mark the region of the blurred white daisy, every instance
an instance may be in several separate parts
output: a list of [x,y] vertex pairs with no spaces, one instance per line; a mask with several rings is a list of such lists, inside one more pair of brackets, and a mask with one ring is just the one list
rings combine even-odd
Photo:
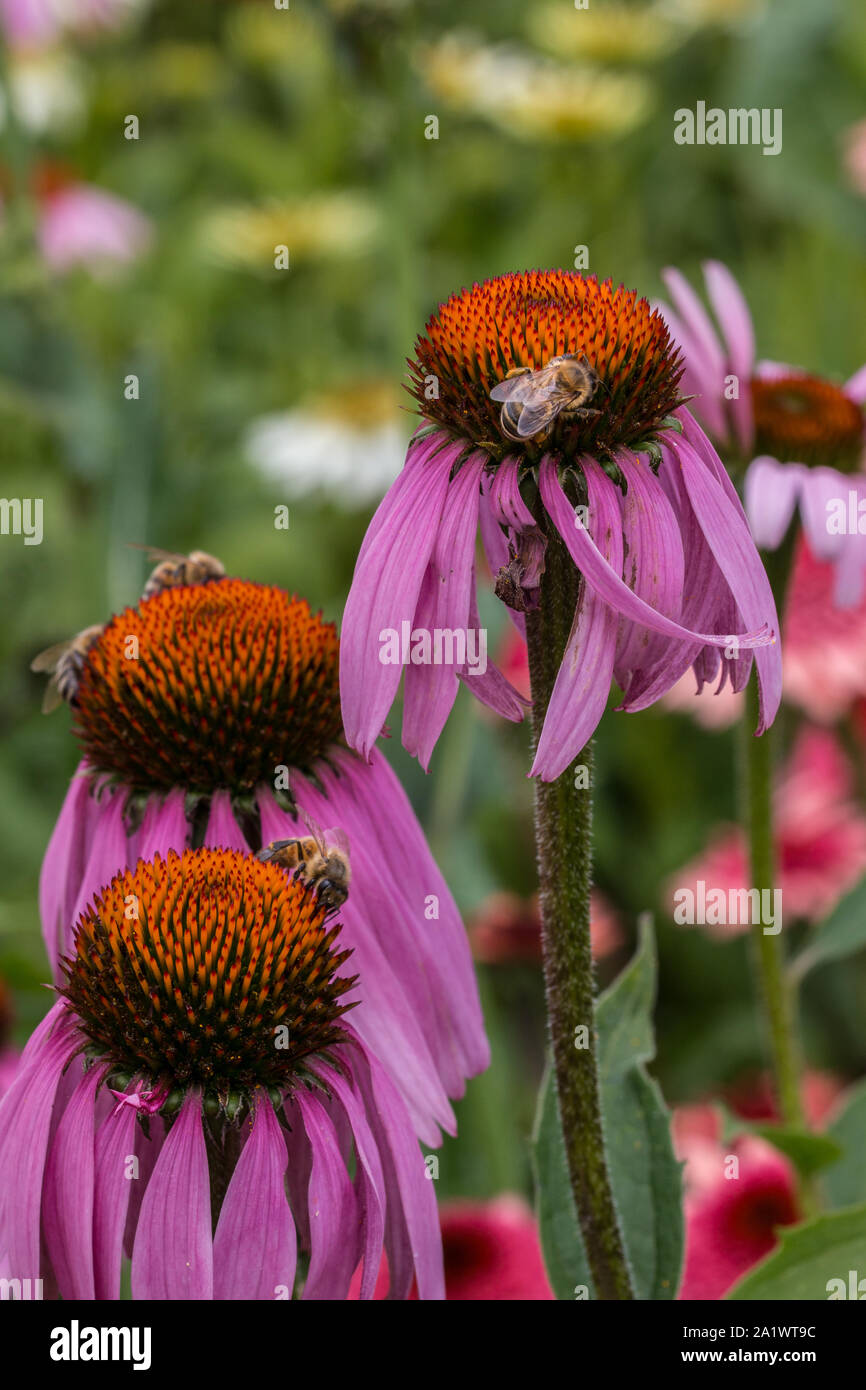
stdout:
[[389,382],[368,381],[315,397],[297,409],[263,416],[253,422],[245,435],[244,448],[251,463],[266,477],[280,484],[291,497],[318,495],[348,510],[363,508],[381,499],[402,468],[412,420],[400,410],[397,394]]

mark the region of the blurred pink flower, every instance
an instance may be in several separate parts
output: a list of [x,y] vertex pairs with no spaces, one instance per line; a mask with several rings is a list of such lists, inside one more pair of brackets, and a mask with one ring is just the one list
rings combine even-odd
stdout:
[[[509,892],[499,892],[487,896],[470,925],[470,941],[475,959],[487,964],[518,961],[541,961],[541,947],[539,904],[537,894],[528,900]],[[623,932],[617,913],[602,893],[594,888],[592,892],[590,932],[593,956],[597,960],[609,955],[623,943]]]
[[111,26],[122,21],[134,6],[133,0],[0,0],[0,31],[7,44],[14,49],[31,49],[45,47],[58,41],[64,31],[83,31]]
[[[488,1201],[455,1200],[444,1204],[440,1213],[444,1260],[446,1299],[450,1301],[547,1301],[554,1299],[544,1267],[536,1223],[529,1207],[520,1196],[504,1194]],[[385,1299],[389,1287],[387,1263],[383,1258],[375,1293],[375,1299]],[[361,1283],[357,1272],[348,1298],[356,1300]]]
[[855,701],[866,694],[866,599],[851,607],[840,609],[833,602],[834,581],[832,566],[815,558],[807,545],[801,544],[798,548],[788,594],[783,627],[783,649],[784,697],[802,708],[809,717],[819,723],[831,723],[845,716]]
[[[846,716],[856,701],[866,696],[866,598],[853,606],[841,608],[834,603],[834,573],[832,564],[816,559],[803,538],[798,545],[788,592],[782,627],[783,700],[798,706],[816,723],[831,724]],[[717,696],[708,685],[697,695],[694,677],[687,673],[661,701],[667,708],[688,713],[706,728],[724,728],[735,722],[743,712],[743,697],[727,688]]]
[[678,1298],[682,1300],[716,1300],[722,1298],[731,1286],[776,1245],[778,1228],[798,1221],[794,1174],[790,1163],[767,1142],[754,1136],[742,1136],[725,1145],[721,1143],[721,1116],[709,1105],[681,1107],[674,1112],[673,1133],[676,1156],[685,1163],[685,1204],[686,1238],[683,1276]]
[[853,190],[862,196],[866,196],[866,120],[861,120],[849,126],[843,134],[843,161],[849,184]]
[[151,226],[145,216],[129,203],[97,187],[82,183],[69,183],[41,196],[37,236],[42,257],[52,269],[63,272],[81,264],[95,274],[104,273],[110,266],[130,262],[147,250],[151,237]]
[[[766,1072],[749,1073],[736,1080],[725,1092],[726,1103],[735,1114],[748,1121],[774,1121],[780,1118],[776,1107],[770,1074]],[[813,1128],[821,1128],[834,1110],[836,1102],[845,1089],[844,1081],[832,1073],[809,1069],[803,1076],[801,1086],[802,1102],[807,1123]]]
[[[778,784],[775,797],[779,880],[786,922],[799,917],[819,922],[866,872],[866,820],[851,798],[852,782],[850,768],[835,738],[828,731],[812,728],[801,733]],[[739,827],[720,830],[700,856],[673,876],[669,886],[670,894],[704,881],[707,895],[715,888],[727,892],[749,887],[744,834]],[[710,934],[720,936],[737,935],[748,929],[745,922],[705,928]]]

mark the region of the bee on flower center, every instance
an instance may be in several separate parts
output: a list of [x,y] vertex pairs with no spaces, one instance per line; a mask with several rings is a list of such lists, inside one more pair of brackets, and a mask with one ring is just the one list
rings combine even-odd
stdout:
[[83,630],[71,638],[51,646],[38,654],[31,663],[30,669],[35,672],[49,674],[51,678],[45,691],[42,706],[43,713],[50,713],[64,701],[72,705],[75,701],[82,672],[89,651],[104,630],[104,625],[93,625]]
[[342,830],[334,829],[323,831],[312,818],[304,814],[303,818],[310,832],[310,836],[273,841],[260,850],[257,857],[262,861],[272,863],[290,872],[297,873],[315,891],[318,901],[328,908],[338,908],[345,903],[349,895],[350,871],[348,838]]
[[159,562],[148,579],[142,594],[142,599],[146,599],[169,588],[205,584],[225,577],[225,568],[220,560],[200,550],[195,550],[186,555],[149,547],[133,546],[138,549],[146,549],[150,560]]
[[490,398],[501,405],[500,425],[507,438],[519,443],[548,436],[556,420],[577,421],[601,414],[588,406],[600,384],[599,376],[584,355],[567,354],[551,358],[547,364],[535,370],[525,367],[514,369],[490,391]]

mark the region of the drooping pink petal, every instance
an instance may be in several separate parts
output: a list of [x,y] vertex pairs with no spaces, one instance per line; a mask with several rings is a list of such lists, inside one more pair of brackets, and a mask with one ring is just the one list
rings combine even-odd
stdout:
[[67,948],[67,935],[73,919],[74,900],[71,885],[77,886],[84,873],[88,855],[87,832],[91,795],[91,781],[85,763],[81,763],[73,776],[43,860],[39,884],[39,903],[43,934],[49,959],[54,969],[60,956]]
[[62,1297],[67,1299],[91,1300],[95,1298],[93,1251],[94,1151],[95,1095],[105,1070],[94,1066],[81,1077],[60,1119],[47,1160],[43,1189],[42,1218],[47,1253]]
[[448,489],[451,469],[461,455],[463,445],[445,442],[446,437],[436,434],[410,446],[404,470],[374,514],[357,562],[341,626],[340,683],[344,726],[348,743],[367,757],[380,733],[400,682],[403,665],[381,661],[382,633],[401,632],[403,622],[412,622],[422,582],[433,550]]
[[[706,415],[711,428],[723,436],[727,434],[721,404],[725,373],[725,357],[714,326],[699,297],[685,278],[676,268],[670,267],[662,272],[662,277],[674,301],[674,307],[693,345],[688,364],[701,383],[700,408]],[[718,431],[713,416],[722,413],[722,430]]]
[[[760,717],[757,732],[762,734],[774,720],[781,698],[782,673],[780,645],[775,637],[779,627],[772,591],[741,509],[733,506],[724,490],[716,485],[689,441],[682,437],[671,444],[681,464],[682,478],[698,522],[744,621],[752,628],[765,623],[774,635],[772,645],[755,646],[754,656],[758,677]],[[731,646],[730,637],[722,645]],[[748,645],[739,640],[739,648]]]
[[[482,494],[479,506],[479,519],[482,544],[487,564],[494,581],[503,567],[507,566],[509,559],[509,546],[507,538],[501,529],[489,497],[490,475],[485,475],[482,481]],[[521,636],[525,638],[525,615],[507,606],[507,612],[509,617]]]
[[99,1300],[119,1300],[123,1247],[123,1238],[131,1191],[143,1179],[135,1152],[136,1128],[136,1111],[132,1106],[118,1105],[99,1127],[95,1140],[95,1167],[93,1209],[93,1255],[95,1298]]
[[[342,778],[350,785],[359,822],[366,825],[378,845],[380,872],[388,872],[386,883],[421,951],[437,1004],[443,1015],[443,1030],[447,1023],[449,1045],[457,1049],[462,1076],[472,1076],[489,1065],[489,1048],[484,1032],[476,981],[466,931],[452,895],[432,855],[406,793],[384,757],[377,753],[366,769],[350,753],[338,752],[333,760],[342,777],[323,784],[335,802],[340,795]],[[464,1093],[462,1084],[453,1095]]]
[[217,790],[212,796],[210,810],[203,845],[208,848],[234,850],[247,854],[250,848],[239,826],[232,810],[230,794],[225,790]]
[[681,388],[684,395],[696,398],[695,409],[716,438],[727,443],[729,437],[729,429],[716,376],[695,338],[675,312],[665,302],[653,302],[651,306],[662,315],[668,327],[672,339],[681,352],[684,368],[681,380]]
[[[512,722],[522,722],[524,711],[531,703],[522,696],[500,670],[493,661],[487,658],[485,671],[480,669],[481,663],[477,661],[474,669],[466,665],[458,671],[458,677],[478,700],[496,713]],[[475,573],[473,568],[470,596],[469,628],[477,632],[481,631],[475,583]]]
[[[546,781],[555,780],[581,751],[592,735],[605,709],[611,685],[617,640],[618,617],[615,611],[587,585],[583,583],[566,649],[553,688],[530,774]],[[621,526],[606,524],[606,511],[597,494],[601,490],[614,491],[613,484],[598,471],[587,476],[590,523],[594,530],[594,542],[614,572],[621,575],[623,563],[623,531]],[[615,506],[615,497],[607,499]]]
[[209,1301],[213,1296],[213,1255],[209,1175],[201,1115],[201,1095],[195,1091],[189,1093],[163,1144],[142,1201],[133,1248],[131,1279],[134,1300]]
[[80,1041],[74,1020],[64,1001],[58,1001],[42,1022],[24,1052],[18,1073],[0,1104],[0,1243],[4,1246],[14,1278],[38,1278],[40,1273],[40,1219],[43,1179],[55,1097],[63,1073]]
[[831,532],[828,526],[829,510],[831,506],[835,509],[841,503],[847,518],[849,492],[852,488],[851,479],[831,468],[820,466],[804,470],[801,488],[800,508],[803,525],[810,547],[817,558],[824,560],[836,559],[846,547],[851,538],[845,534]]
[[774,550],[781,544],[795,510],[802,485],[804,470],[802,465],[788,463],[782,464],[772,457],[762,455],[755,458],[749,466],[745,479],[745,509],[756,545],[760,548]]
[[339,1100],[350,1123],[357,1157],[357,1173],[355,1181],[358,1213],[360,1224],[359,1255],[363,1255],[363,1272],[360,1289],[360,1300],[373,1299],[383,1250],[387,1198],[381,1159],[371,1130],[361,1104],[352,1087],[338,1070],[319,1062],[313,1067]]
[[390,1299],[408,1298],[414,1276],[417,1280],[419,1298],[423,1300],[444,1300],[444,1282],[441,1241],[434,1188],[412,1132],[406,1107],[382,1066],[373,1055],[353,1049],[351,1068],[365,1101],[366,1111],[381,1160],[388,1197],[385,1242],[391,1281]]
[[[323,783],[325,796],[300,777],[292,783],[300,807],[319,821],[338,825],[349,834],[352,883],[350,897],[340,910],[341,939],[354,953],[341,972],[348,975],[359,974],[364,986],[349,993],[347,1002],[360,997],[360,1004],[353,1011],[356,1027],[372,1050],[394,1060],[419,1136],[434,1146],[440,1142],[439,1126],[453,1134],[457,1125],[444,1089],[436,1055],[438,1026],[434,1028],[429,980],[423,978],[417,946],[413,958],[404,938],[418,929],[390,892],[390,872],[375,839],[367,851],[355,849],[370,841],[370,819],[363,819],[346,777],[336,777],[324,764],[316,770]],[[258,797],[263,843],[304,833],[304,825],[279,808],[270,793],[261,788]],[[345,756],[360,770],[364,784],[369,780],[369,769],[350,753]],[[380,756],[374,753],[373,767]],[[424,1021],[431,1023],[425,1033]]]
[[312,1164],[308,1192],[308,1209],[311,1239],[310,1265],[302,1297],[304,1301],[325,1300],[345,1300],[356,1264],[357,1208],[355,1194],[338,1145],[332,1120],[319,1095],[299,1087],[292,1098],[301,1114],[312,1152]]
[[[677,620],[681,618],[684,572],[683,546],[678,520],[664,490],[655,477],[647,459],[622,450],[615,458],[627,483],[627,492],[621,502],[624,549],[623,578],[628,587],[656,611]],[[629,622],[621,624],[613,672],[628,701],[635,674],[654,664],[671,647],[667,639]]]
[[126,787],[113,790],[104,790],[94,805],[96,817],[89,829],[89,854],[86,867],[80,881],[70,920],[66,927],[65,953],[71,949],[74,927],[79,917],[91,904],[96,894],[106,887],[117,874],[133,867],[135,862],[124,819],[127,796]]
[[296,1266],[296,1240],[294,1223],[286,1196],[285,1177],[288,1158],[284,1136],[267,1094],[257,1093],[254,1122],[229,1183],[220,1213],[214,1238],[214,1298],[218,1300],[273,1300],[276,1296],[291,1298]]
[[[452,708],[458,687],[458,671],[464,663],[459,660],[459,633],[465,641],[464,657],[468,649],[470,604],[474,593],[474,557],[478,515],[480,480],[487,456],[477,451],[463,462],[447,492],[422,592],[425,602],[416,612],[416,626],[426,629],[432,642],[437,630],[453,634],[450,649],[444,645],[439,661],[434,647],[432,664],[406,666],[402,733],[404,746],[428,769],[433,748]],[[472,636],[477,643],[479,636],[477,628]]]
[[[681,641],[688,640],[719,646],[730,645],[730,636],[690,631],[652,609],[627,587],[606,562],[588,533],[576,520],[574,511],[557,479],[555,462],[546,457],[541,463],[539,473],[540,488],[544,504],[574,560],[589,585],[622,615],[651,629]],[[736,635],[741,647],[755,648],[767,646],[772,640],[768,627],[766,623],[754,632]],[[598,495],[604,499],[605,516],[599,528],[618,523],[619,510],[612,511],[616,504],[603,491]],[[582,467],[587,477],[592,470],[602,471],[593,460],[582,459]]]
[[729,365],[738,379],[738,391],[731,403],[737,437],[743,453],[748,454],[751,450],[753,434],[753,421],[750,384],[755,364],[755,340],[753,323],[747,303],[737,282],[724,264],[718,261],[707,261],[703,267],[708,296],[725,340]]

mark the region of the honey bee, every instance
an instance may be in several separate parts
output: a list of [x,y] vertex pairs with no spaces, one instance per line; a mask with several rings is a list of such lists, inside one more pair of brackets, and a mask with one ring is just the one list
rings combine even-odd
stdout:
[[93,625],[83,630],[71,638],[50,647],[39,653],[31,663],[30,669],[35,672],[51,674],[51,678],[46,688],[42,705],[42,713],[50,713],[64,700],[71,705],[74,703],[87,654],[104,630],[104,625]]
[[159,562],[148,579],[142,594],[142,599],[147,599],[168,588],[186,585],[204,584],[225,577],[225,568],[218,559],[202,551],[196,550],[184,555],[150,547],[132,544],[134,548],[147,550],[149,559]]
[[490,391],[490,398],[501,404],[500,425],[507,438],[521,442],[548,434],[557,418],[576,420],[588,418],[601,412],[587,408],[601,383],[598,376],[584,355],[568,354],[552,357],[547,364],[535,370],[525,367],[514,369]]
[[323,831],[311,817],[301,814],[310,836],[273,841],[260,850],[257,857],[264,862],[270,862],[290,872],[298,871],[307,884],[314,888],[319,901],[327,908],[338,908],[347,900],[350,880],[349,845],[347,836],[342,830],[334,829]]

